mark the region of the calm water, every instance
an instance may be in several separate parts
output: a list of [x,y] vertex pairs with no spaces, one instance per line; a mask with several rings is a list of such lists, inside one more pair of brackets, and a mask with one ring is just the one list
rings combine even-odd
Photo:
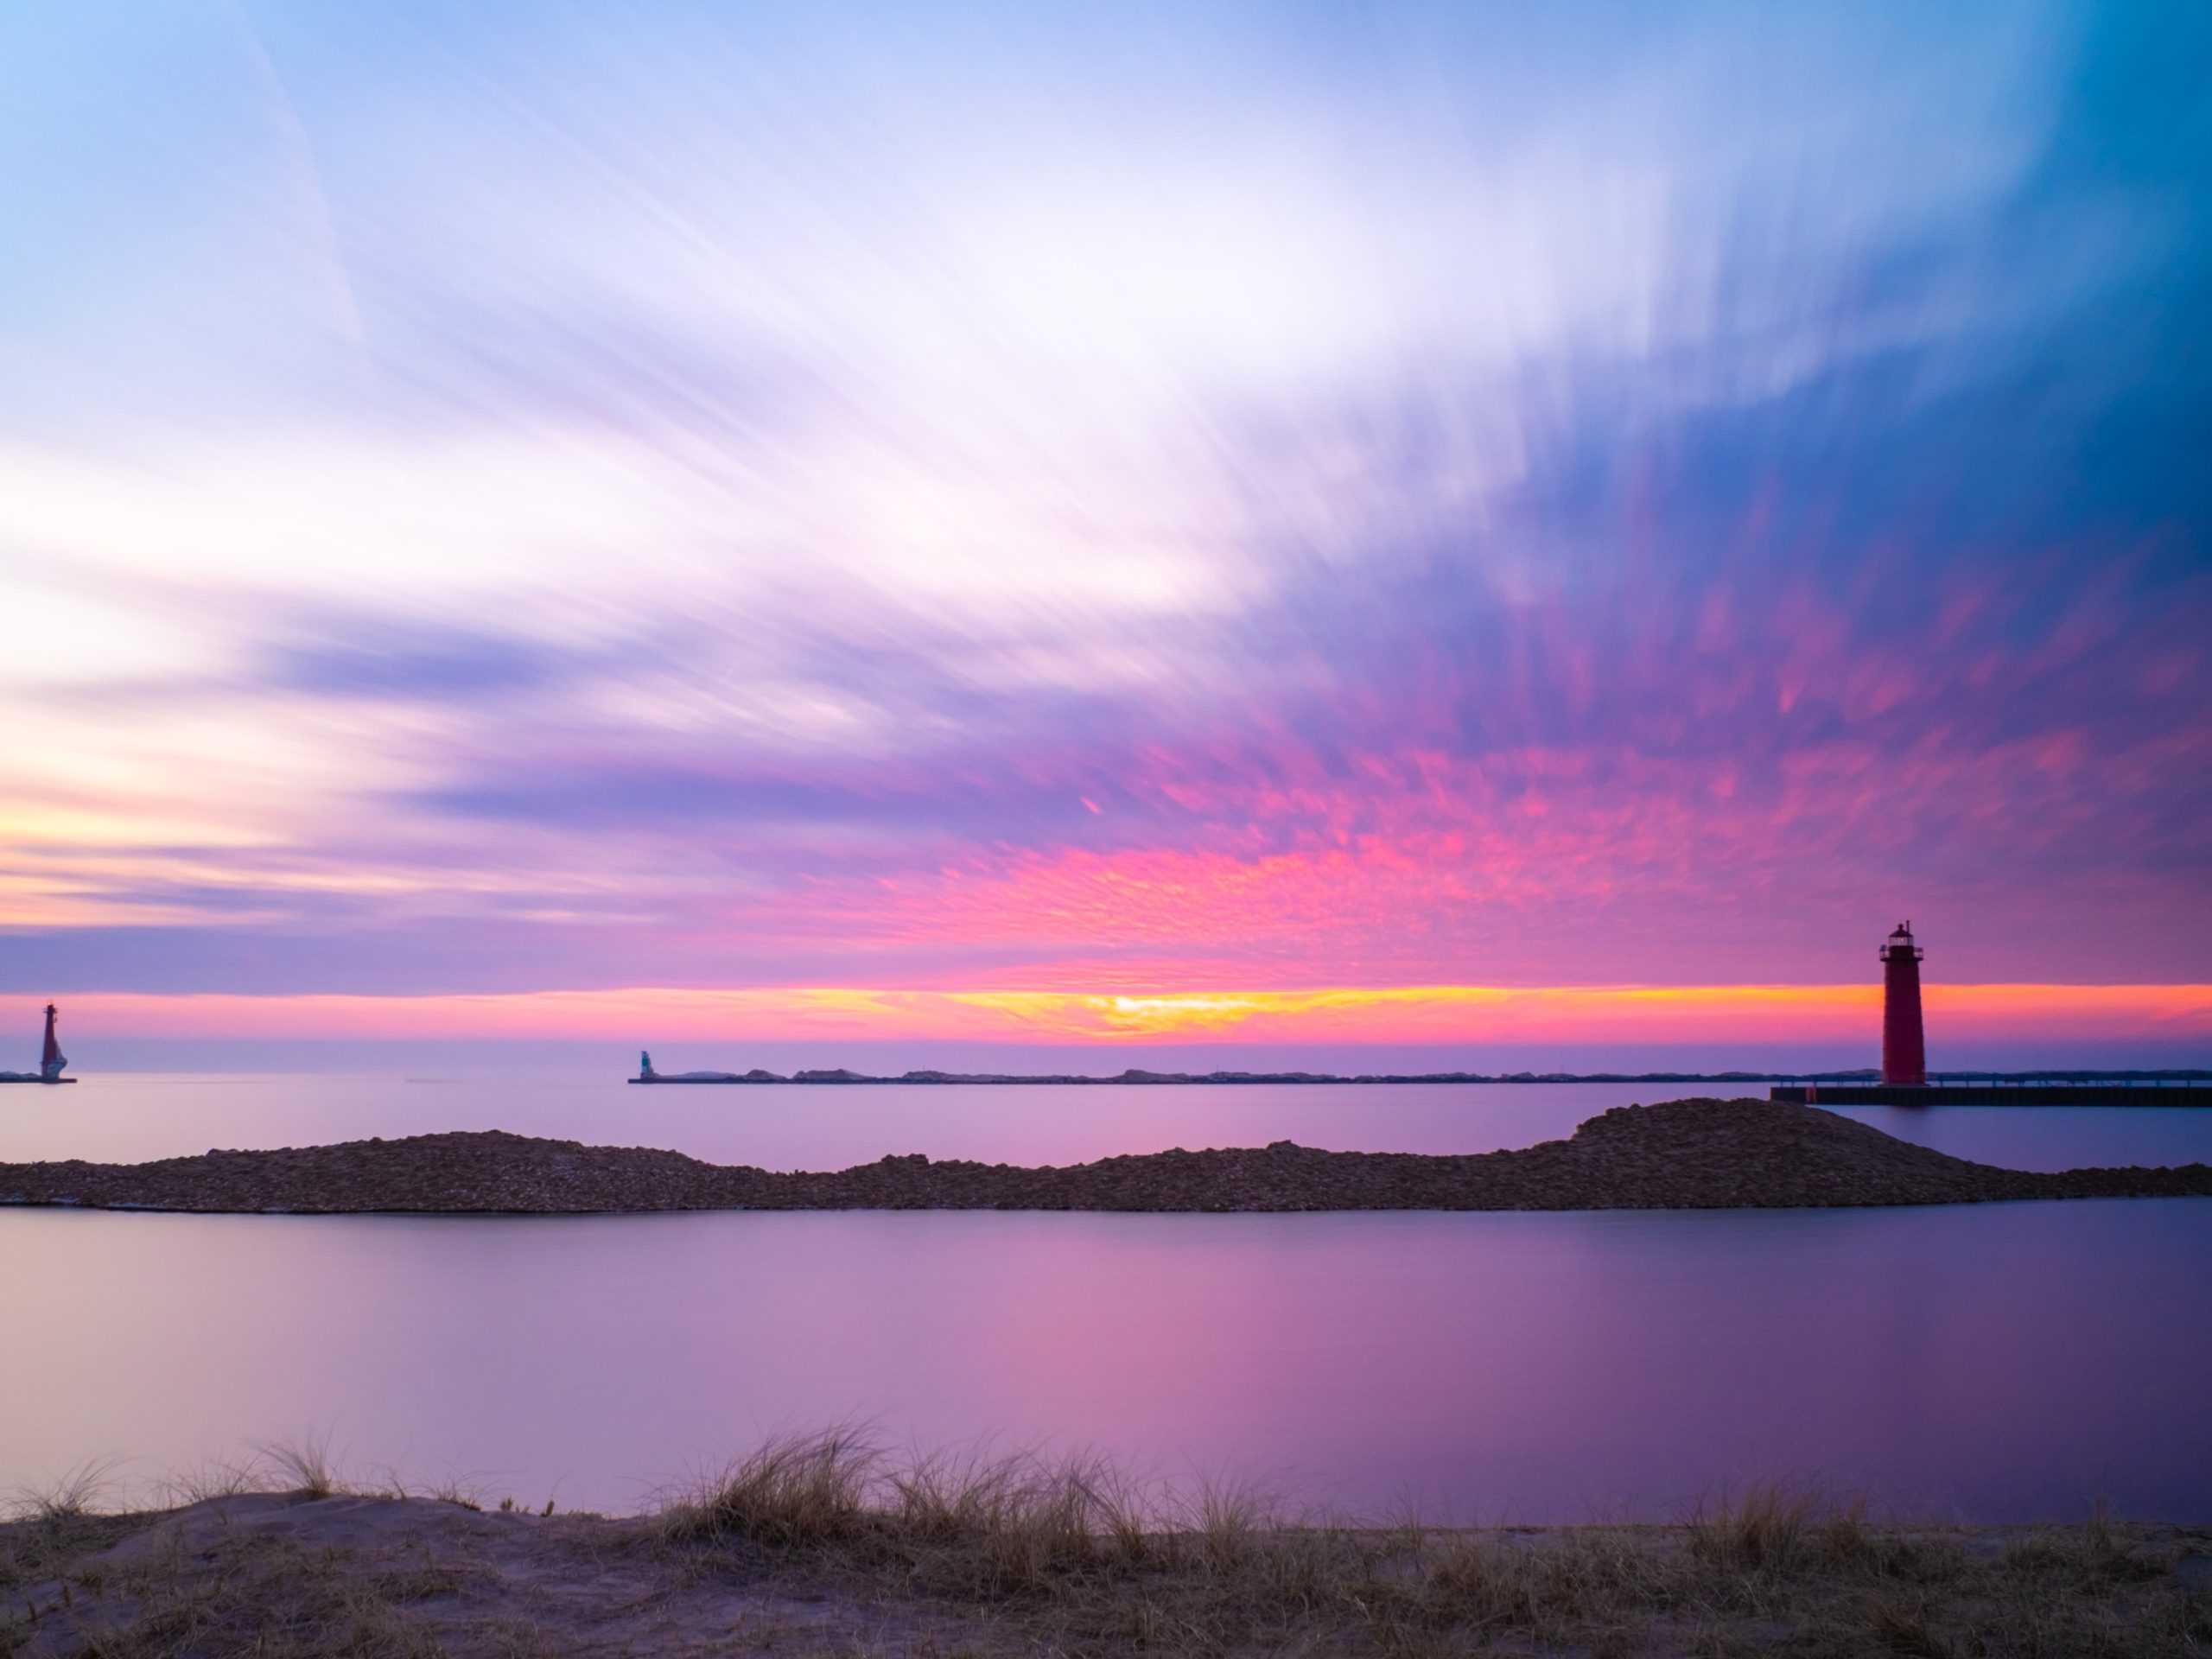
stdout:
[[[1284,1137],[1326,1149],[1451,1153],[1522,1147],[1570,1135],[1580,1122],[1610,1107],[1700,1093],[1694,1086],[1636,1084],[1154,1087],[630,1087],[618,1076],[539,1075],[432,1077],[114,1074],[89,1077],[70,1089],[0,1088],[0,1161],[73,1158],[126,1162],[232,1147],[276,1147],[456,1129],[499,1128],[595,1143],[671,1147],[704,1159],[779,1168],[841,1168],[895,1152],[1026,1164],[1065,1163],[1176,1147],[1259,1146]],[[1859,1108],[1846,1114],[1952,1154],[2020,1168],[2212,1161],[2212,1111],[2189,1109]]]
[[[264,1439],[323,1433],[354,1466],[477,1478],[495,1494],[617,1510],[772,1429],[866,1415],[896,1441],[1092,1446],[1155,1474],[1250,1477],[1361,1510],[1414,1498],[1440,1513],[1530,1521],[1673,1514],[1722,1483],[1782,1473],[1822,1477],[1902,1508],[1992,1519],[2077,1515],[2098,1494],[2131,1512],[2212,1520],[2212,1445],[2201,1401],[2212,1365],[2212,1202],[2173,1200],[1746,1214],[1218,1217],[830,1213],[583,1218],[201,1217],[1,1210],[0,1488],[105,1455],[141,1480]],[[1029,1162],[1282,1138],[1340,1147],[1471,1151],[1550,1138],[1603,1106],[1678,1091],[1646,1088],[647,1090],[596,1082],[108,1077],[60,1091],[0,1090],[0,1157],[120,1158],[473,1126],[661,1146],[775,1166],[837,1166],[897,1149]],[[1947,1109],[1853,1114],[1946,1149],[2024,1166],[2212,1159],[2212,1114],[2168,1109]]]

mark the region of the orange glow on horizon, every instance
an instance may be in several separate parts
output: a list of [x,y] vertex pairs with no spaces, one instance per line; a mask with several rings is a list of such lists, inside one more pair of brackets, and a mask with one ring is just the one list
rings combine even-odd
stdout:
[[[271,1039],[576,1039],[634,1043],[836,1039],[1130,1044],[1173,1041],[1344,1044],[1526,1042],[1874,1040],[1878,1021],[1878,986],[1517,987],[1441,986],[1128,994],[1066,990],[934,990],[805,988],[692,989],[659,988],[442,995],[85,994],[60,998],[72,1028],[90,1037]],[[2043,985],[1932,986],[1925,995],[1932,1027],[1958,1038],[2188,1039],[2212,1036],[2212,985]]]

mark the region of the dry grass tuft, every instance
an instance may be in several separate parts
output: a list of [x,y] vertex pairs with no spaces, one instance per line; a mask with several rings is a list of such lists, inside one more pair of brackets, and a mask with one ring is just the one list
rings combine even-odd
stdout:
[[157,1489],[171,1503],[180,1507],[218,1498],[235,1497],[264,1487],[265,1476],[258,1459],[212,1459],[164,1477]]
[[925,1458],[887,1477],[894,1501],[887,1516],[889,1530],[912,1560],[942,1568],[949,1560],[964,1555],[968,1577],[976,1587],[1007,1591],[1038,1588],[1052,1577],[1072,1572],[1109,1570],[1142,1558],[1147,1534],[1145,1517],[1110,1466],[1096,1459],[1077,1459],[1054,1465],[1026,1454],[993,1459]]
[[113,1459],[90,1459],[70,1467],[48,1483],[18,1488],[9,1508],[17,1516],[48,1522],[73,1520],[89,1516],[104,1507],[104,1500],[116,1490],[119,1464]]
[[1814,1521],[1813,1500],[1805,1493],[1791,1491],[1777,1484],[1755,1484],[1735,1496],[1723,1491],[1709,1510],[1700,1504],[1689,1522],[1689,1547],[1710,1562],[1728,1567],[1755,1570],[1787,1567],[1798,1562],[1804,1539]]
[[1755,1482],[1732,1495],[1724,1489],[1710,1507],[1700,1503],[1687,1524],[1690,1548],[1710,1563],[1740,1572],[1792,1572],[1819,1565],[1834,1565],[1866,1559],[1872,1547],[1865,1500],[1836,1498],[1818,1487],[1783,1482]]
[[[896,1566],[910,1581],[963,1594],[994,1595],[1041,1589],[1071,1574],[1109,1574],[1141,1565],[1155,1552],[1153,1516],[1133,1486],[1102,1459],[1077,1458],[1052,1463],[1027,1452],[1000,1457],[937,1454],[894,1462],[869,1432],[847,1424],[819,1433],[778,1435],[734,1465],[667,1498],[658,1519],[663,1538],[679,1544],[740,1540],[776,1551],[832,1550],[876,1567]],[[1229,1549],[1236,1522],[1227,1510],[1208,1511],[1205,1533],[1217,1548]]]
[[815,1547],[855,1541],[879,1526],[881,1517],[868,1503],[884,1463],[882,1449],[867,1432],[848,1425],[810,1435],[788,1433],[773,1437],[745,1458],[670,1498],[661,1514],[664,1535],[677,1540],[738,1538],[777,1548]]
[[318,1500],[355,1491],[341,1478],[331,1456],[329,1436],[311,1432],[295,1440],[280,1440],[255,1443],[257,1466],[273,1472],[284,1484],[282,1490],[309,1500]]

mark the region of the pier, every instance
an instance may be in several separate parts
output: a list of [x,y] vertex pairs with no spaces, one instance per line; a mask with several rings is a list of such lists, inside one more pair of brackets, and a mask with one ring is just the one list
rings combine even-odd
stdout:
[[1778,1080],[1769,1090],[1770,1102],[1801,1105],[2206,1107],[2212,1106],[2212,1073],[2199,1071],[2113,1071],[2058,1070],[2054,1074],[1974,1072],[1930,1075],[1927,1073],[1920,965],[1925,956],[1907,921],[1897,925],[1877,954],[1885,969],[1881,1068],[1878,1083],[1870,1071],[1827,1079],[1816,1077]]
[[1940,1080],[1919,1084],[1812,1082],[1777,1084],[1770,1090],[1770,1101],[1818,1106],[1871,1105],[1920,1106],[1954,1105],[2017,1107],[2062,1106],[2212,1107],[2212,1082],[2148,1080],[2139,1082],[2084,1080],[1944,1082]]

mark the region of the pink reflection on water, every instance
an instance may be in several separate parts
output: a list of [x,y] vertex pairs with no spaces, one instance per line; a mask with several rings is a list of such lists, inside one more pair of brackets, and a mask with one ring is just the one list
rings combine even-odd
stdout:
[[1823,1478],[1897,1508],[1993,1519],[2077,1514],[2100,1492],[2129,1512],[2212,1517],[2212,1449],[2196,1432],[2196,1382],[2212,1359],[2212,1205],[2177,1200],[1857,1211],[1525,1216],[728,1215],[562,1220],[143,1217],[0,1211],[0,1244],[21,1269],[0,1283],[0,1322],[41,1334],[42,1362],[0,1376],[0,1480],[33,1479],[90,1454],[128,1455],[142,1474],[232,1450],[251,1439],[325,1428],[358,1467],[391,1464],[418,1477],[472,1471],[527,1500],[619,1508],[775,1428],[867,1415],[894,1442],[1091,1447],[1154,1475],[1244,1478],[1370,1513],[1411,1499],[1434,1514],[1530,1521],[1674,1514],[1722,1484],[1783,1473]]

